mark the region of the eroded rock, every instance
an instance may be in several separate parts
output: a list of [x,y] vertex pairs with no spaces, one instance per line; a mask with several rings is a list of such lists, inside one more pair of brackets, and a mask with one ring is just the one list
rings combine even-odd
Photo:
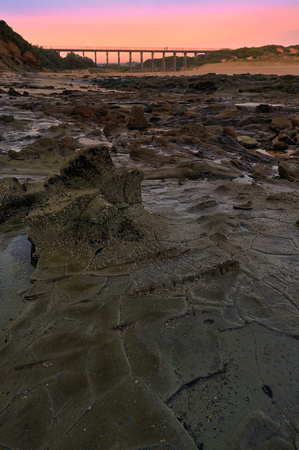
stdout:
[[282,115],[278,114],[273,117],[273,118],[270,125],[271,128],[276,131],[279,131],[287,129],[291,129],[293,128],[292,123],[288,118]]
[[295,160],[280,161],[278,165],[279,175],[282,178],[288,180],[292,182],[295,181],[299,181],[299,163],[298,161],[294,159]]
[[143,129],[147,128],[148,124],[147,120],[144,113],[143,108],[136,105],[132,107],[131,114],[129,118],[126,123],[127,127],[132,130],[137,129]]
[[9,218],[12,214],[19,213],[22,208],[28,208],[28,199],[26,198],[26,194],[24,186],[22,186],[16,178],[5,178],[0,180],[0,222]]
[[143,176],[142,172],[137,170],[116,169],[113,164],[108,149],[103,147],[88,147],[80,150],[64,162],[59,174],[47,178],[44,184],[48,197],[46,204],[38,205],[29,212],[27,219],[29,232],[37,247],[42,248],[44,242],[48,242],[52,250],[66,251],[74,248],[77,253],[83,250],[85,254],[92,254],[95,245],[100,246],[114,236],[125,234],[126,228],[129,235],[141,236],[142,233],[134,223],[134,217],[145,213],[141,204],[141,183]]

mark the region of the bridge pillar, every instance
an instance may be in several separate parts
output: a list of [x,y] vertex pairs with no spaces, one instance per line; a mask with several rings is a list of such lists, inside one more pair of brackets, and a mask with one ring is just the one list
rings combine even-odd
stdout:
[[162,63],[162,69],[165,73],[166,70],[165,59],[165,52],[163,52],[162,56],[163,54]]
[[186,70],[187,66],[187,52],[184,52],[184,70]]
[[120,53],[118,50],[118,71],[120,71]]
[[154,52],[151,52],[151,71],[154,72]]
[[196,52],[194,52],[194,56],[195,62],[197,59],[197,57],[198,53]]
[[94,52],[95,58],[95,65],[97,65],[97,52],[96,51]]
[[109,68],[109,53],[107,50],[106,55],[106,67]]
[[83,59],[85,56],[85,52],[83,50]]
[[144,72],[143,57],[143,53],[141,50],[140,54],[140,58],[141,68],[141,72]]
[[129,69],[131,73],[132,71],[132,53],[130,50],[129,55]]
[[173,52],[173,71],[176,71],[176,52]]

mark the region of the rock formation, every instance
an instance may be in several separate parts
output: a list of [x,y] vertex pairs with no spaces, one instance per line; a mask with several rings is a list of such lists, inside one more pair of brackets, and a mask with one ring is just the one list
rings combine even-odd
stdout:
[[16,71],[37,70],[42,68],[40,62],[33,52],[32,46],[19,35],[12,30],[2,19],[0,22],[0,70],[11,70]]
[[[200,449],[297,449],[299,440],[298,405],[297,399],[299,372],[298,269],[299,230],[298,143],[298,96],[294,95],[299,77],[254,76],[212,76],[205,77],[101,78],[80,91],[81,78],[72,79],[74,93],[65,92],[66,75],[60,90],[41,97],[28,88],[29,96],[10,97],[7,85],[2,96],[7,112],[0,122],[2,137],[0,207],[2,236],[24,220],[36,266],[31,271],[31,286],[18,290],[13,282],[11,288],[1,289],[7,279],[0,278],[1,296],[17,290],[23,306],[13,321],[8,318],[0,351],[0,445],[4,448],[81,448],[128,449],[155,448]],[[132,89],[136,106],[141,105],[147,121],[146,128],[130,130],[124,124],[132,118]],[[27,121],[19,119],[24,111],[36,122],[33,138]],[[10,261],[0,252],[0,268],[9,273]],[[279,142],[284,144],[279,153],[272,150]],[[20,149],[11,136],[24,141]],[[87,106],[72,114],[76,104]],[[107,88],[99,93],[98,86]]]

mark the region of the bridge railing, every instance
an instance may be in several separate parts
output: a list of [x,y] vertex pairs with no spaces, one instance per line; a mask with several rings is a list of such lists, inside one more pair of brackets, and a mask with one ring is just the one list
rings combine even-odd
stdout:
[[151,51],[156,51],[162,52],[167,51],[194,52],[207,51],[211,51],[220,50],[217,48],[183,47],[119,47],[113,46],[115,47],[101,46],[75,46],[65,45],[55,46],[45,45],[41,47],[47,50],[57,50],[62,49],[68,51],[90,50],[91,51]]

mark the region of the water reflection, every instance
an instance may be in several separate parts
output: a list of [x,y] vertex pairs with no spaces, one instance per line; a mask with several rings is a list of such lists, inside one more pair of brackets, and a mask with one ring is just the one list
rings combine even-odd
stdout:
[[10,233],[0,234],[0,312],[0,346],[5,338],[7,327],[12,319],[16,317],[23,305],[22,295],[26,289],[30,288],[30,277],[34,270],[34,266],[36,262],[32,256],[34,250],[24,231],[17,233]]

